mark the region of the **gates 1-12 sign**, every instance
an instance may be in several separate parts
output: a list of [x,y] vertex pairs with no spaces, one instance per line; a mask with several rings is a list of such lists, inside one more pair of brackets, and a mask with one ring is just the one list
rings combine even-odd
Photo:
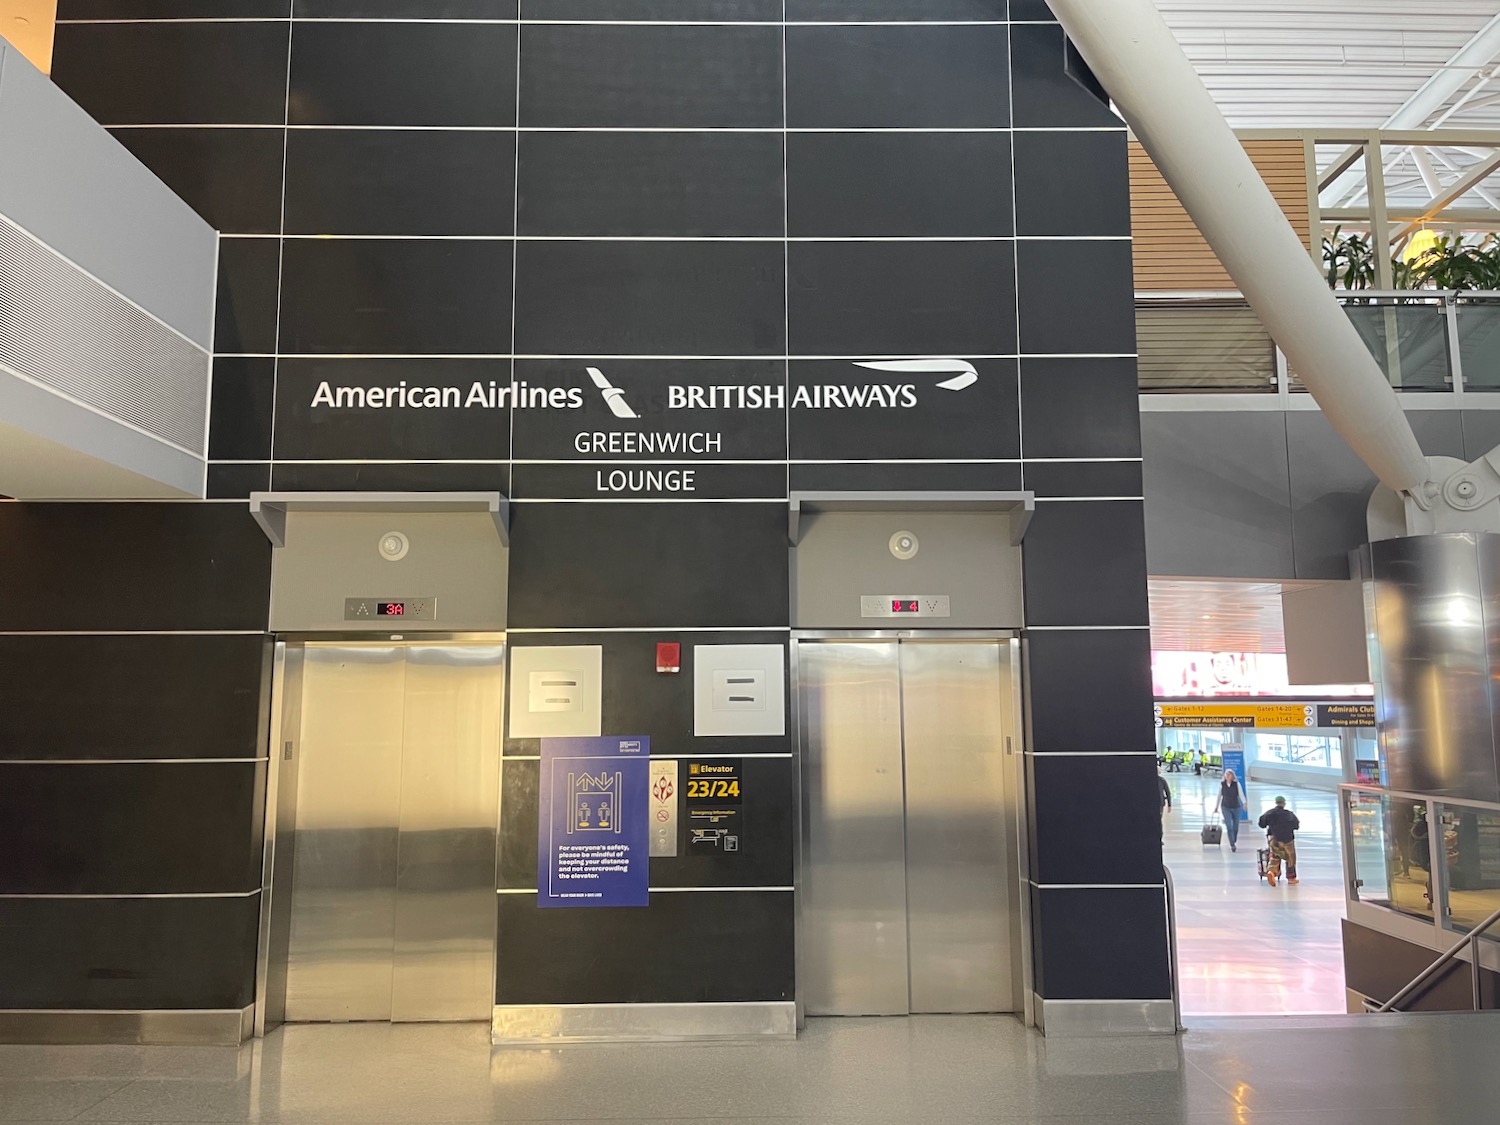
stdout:
[[687,819],[689,851],[695,853],[739,853],[743,842],[743,764],[741,759],[715,759],[687,763],[687,777],[684,797]]

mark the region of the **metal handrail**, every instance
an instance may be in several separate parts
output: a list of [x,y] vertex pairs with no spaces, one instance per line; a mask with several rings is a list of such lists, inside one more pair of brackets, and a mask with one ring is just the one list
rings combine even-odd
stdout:
[[1176,917],[1175,890],[1170,870],[1164,863],[1163,867],[1166,898],[1172,997],[1174,1017],[1174,1030],[1179,1033],[1186,1030],[1182,1020],[1180,985],[1180,977]]
[[1387,1001],[1371,1010],[1376,1013],[1399,1011],[1396,1005],[1405,1000],[1426,983],[1440,970],[1455,960],[1459,952],[1467,945],[1471,950],[1472,995],[1475,1011],[1480,1010],[1481,1000],[1479,950],[1479,939],[1486,930],[1500,921],[1500,910],[1496,910]]

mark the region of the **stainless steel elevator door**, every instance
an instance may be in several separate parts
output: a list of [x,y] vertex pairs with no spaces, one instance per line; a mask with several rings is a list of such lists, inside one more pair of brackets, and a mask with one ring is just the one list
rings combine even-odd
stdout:
[[938,642],[900,644],[905,759],[907,908],[910,956],[910,1011],[924,1013],[1013,1011],[1010,904],[1015,895],[1015,844],[1007,828],[1006,765],[1001,650],[998,642]]
[[401,645],[307,643],[304,665],[286,999],[287,1021],[487,1019],[493,1006],[494,888],[504,649],[500,644],[423,644]]
[[804,785],[802,920],[803,1001],[811,1015],[858,1015],[1015,1010],[1012,910],[1018,891],[1014,760],[1008,755],[1010,670],[999,640],[804,641],[798,644],[799,733]]

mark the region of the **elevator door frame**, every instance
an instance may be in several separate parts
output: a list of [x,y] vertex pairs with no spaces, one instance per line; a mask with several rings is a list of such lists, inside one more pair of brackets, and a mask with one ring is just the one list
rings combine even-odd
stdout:
[[1019,632],[1012,630],[916,629],[894,630],[792,630],[789,657],[792,732],[798,769],[795,774],[797,826],[794,842],[795,885],[794,908],[796,982],[795,993],[797,1028],[805,1027],[804,974],[805,934],[802,897],[805,884],[810,811],[804,801],[808,756],[803,742],[802,681],[799,665],[800,646],[805,642],[993,641],[1001,644],[1010,674],[1009,692],[1005,703],[1010,719],[1008,731],[1010,770],[1007,778],[1015,798],[1014,852],[1017,864],[1015,896],[1010,905],[1019,926],[1013,928],[1014,981],[1021,1001],[1018,1013],[1027,1027],[1035,1026],[1035,1003],[1032,956],[1032,927],[1028,875],[1030,868],[1023,690],[1022,650]]
[[[255,987],[254,1035],[259,1038],[284,1023],[291,916],[292,883],[299,769],[301,760],[302,700],[305,653],[307,644],[432,645],[502,646],[502,673],[508,676],[509,642],[506,632],[477,632],[459,633],[411,630],[400,633],[350,632],[301,632],[276,634],[273,653],[267,776],[265,790],[262,881]],[[498,883],[498,847],[501,771],[497,771],[496,816],[496,887]],[[494,941],[490,981],[496,978],[499,940]],[[509,701],[502,695],[501,738],[507,721],[504,709]]]

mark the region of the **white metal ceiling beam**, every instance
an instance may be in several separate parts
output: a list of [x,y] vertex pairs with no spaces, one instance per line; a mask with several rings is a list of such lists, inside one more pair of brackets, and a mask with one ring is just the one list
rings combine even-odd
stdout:
[[[1500,57],[1500,15],[1496,15],[1444,64],[1383,123],[1382,130],[1420,129],[1486,67]],[[1360,185],[1361,177],[1356,173],[1345,173],[1321,194],[1320,203],[1326,207],[1336,207]]]
[[1430,217],[1438,214],[1445,208],[1479,185],[1500,166],[1500,152],[1492,152],[1484,159],[1471,166],[1460,179],[1444,188],[1427,204],[1423,218],[1409,224],[1395,235],[1396,240],[1405,238],[1423,225]]

